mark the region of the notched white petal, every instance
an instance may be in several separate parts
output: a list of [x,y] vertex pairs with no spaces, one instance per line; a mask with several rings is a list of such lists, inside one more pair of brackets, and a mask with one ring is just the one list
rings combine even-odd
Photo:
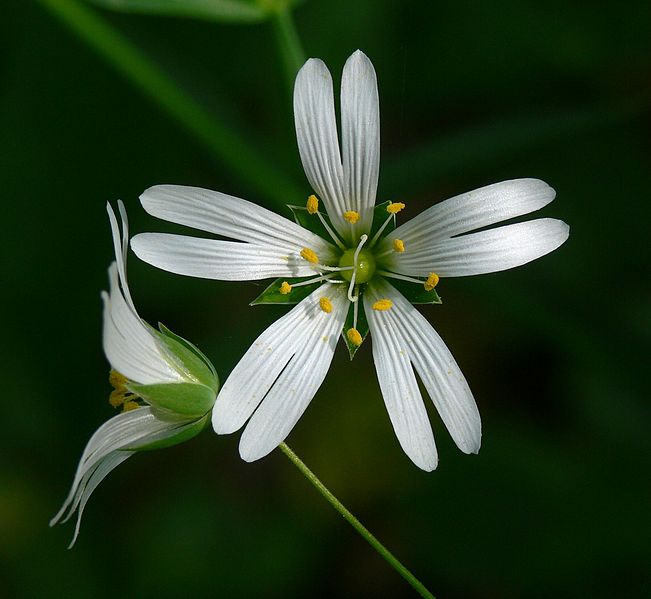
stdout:
[[371,286],[373,290],[367,301],[374,297],[385,297],[393,302],[392,308],[375,315],[376,324],[380,317],[384,326],[400,339],[405,351],[417,372],[445,425],[456,444],[465,453],[477,453],[481,442],[481,420],[476,404],[464,376],[447,347],[430,324],[398,291],[385,281],[379,280]]
[[[342,288],[323,286],[314,293],[305,309],[314,314],[309,322],[309,329],[305,333],[302,341],[296,352],[271,388],[245,428],[240,441],[240,455],[247,462],[259,459],[268,454],[286,438],[302,415],[322,383],[330,366],[347,313],[348,301]],[[327,313],[318,306],[318,300],[327,295],[330,301],[331,311]]]

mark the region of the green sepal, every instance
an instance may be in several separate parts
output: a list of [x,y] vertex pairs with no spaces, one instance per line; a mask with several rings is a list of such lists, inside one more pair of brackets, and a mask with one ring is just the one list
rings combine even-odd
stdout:
[[428,291],[425,290],[423,284],[409,282],[396,279],[391,279],[390,282],[411,304],[442,304],[442,301],[435,289]]
[[[354,306],[352,303],[349,307],[348,313],[343,327],[342,334],[343,339],[348,349],[351,361],[352,361],[357,351],[361,346],[361,344],[358,346],[350,342],[347,336],[347,333],[349,329],[353,328],[354,312]],[[362,338],[362,344],[368,335],[369,331],[368,321],[367,320],[362,299],[362,294],[361,292],[358,301],[358,310],[357,327],[356,327]]]
[[309,295],[320,286],[324,283],[321,281],[295,288],[288,294],[280,294],[280,285],[286,280],[291,285],[305,279],[303,278],[292,278],[288,279],[280,278],[274,281],[257,297],[250,303],[251,306],[262,304],[277,304],[286,305],[297,304]]
[[[387,219],[389,215],[386,208],[393,202],[387,201],[375,206],[374,210],[372,227],[368,238],[372,240],[377,232]],[[384,229],[381,238],[385,236],[396,228],[396,220],[394,216]]]
[[176,445],[192,439],[205,429],[210,421],[210,413],[207,413],[201,418],[197,420],[190,425],[185,427],[180,426],[178,433],[153,441],[144,444],[121,449],[125,451],[148,451],[162,449]]
[[186,418],[198,418],[203,416],[213,407],[216,397],[215,390],[203,384],[187,383],[167,383],[144,385],[129,383],[128,389],[142,398],[145,402],[169,415],[169,419]]
[[[292,212],[295,222],[302,227],[314,233],[320,237],[327,240],[332,239],[330,234],[317,214],[310,214],[305,206],[288,205],[288,207]],[[325,212],[320,214],[334,232],[335,230],[327,214]]]
[[162,344],[167,352],[169,357],[182,369],[186,371],[189,377],[193,378],[202,384],[210,388],[216,393],[219,389],[219,380],[215,368],[204,354],[195,346],[190,342],[174,333],[163,324],[159,323],[160,332],[152,328],[157,338]]

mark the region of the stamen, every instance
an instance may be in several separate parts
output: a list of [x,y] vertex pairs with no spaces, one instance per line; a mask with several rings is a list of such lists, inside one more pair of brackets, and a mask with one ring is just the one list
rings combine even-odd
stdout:
[[306,204],[306,208],[309,214],[313,215],[318,212],[319,204],[318,198],[313,194],[308,197]]
[[110,405],[114,408],[117,408],[127,402],[127,392],[122,390],[117,390],[117,389],[110,393],[109,400]]
[[426,282],[421,279],[419,279],[383,270],[379,270],[376,272],[380,275],[391,278],[402,280],[413,283],[422,284]]
[[389,204],[386,209],[388,213],[393,214],[395,214],[399,212],[405,208],[405,204],[401,202],[395,202]]
[[331,313],[333,308],[333,307],[330,301],[327,297],[321,297],[319,301],[320,307],[323,312],[327,313]]
[[129,401],[123,404],[123,412],[131,411],[140,407],[140,404],[135,401]]
[[341,250],[346,250],[345,246],[339,238],[338,236],[329,225],[325,219],[320,212],[317,212],[317,216],[318,216],[322,224],[330,236],[336,244]]
[[393,242],[393,248],[395,252],[403,253],[405,250],[404,242],[400,239],[394,239]]
[[354,224],[359,221],[360,217],[360,215],[358,212],[350,210],[343,213],[343,218],[348,222],[352,224]]
[[355,281],[357,272],[357,266],[359,254],[365,242],[367,241],[368,237],[365,233],[360,237],[360,241],[358,245],[354,254],[353,261],[353,275],[352,275],[348,290],[348,297],[349,301],[353,302],[357,302],[358,298],[358,294],[354,296],[352,295],[353,289],[355,285]]
[[117,371],[112,369],[109,374],[109,382],[112,387],[116,390],[126,390],[126,377]]
[[312,250],[308,248],[303,248],[300,253],[301,257],[307,261],[313,264],[318,264],[319,260],[317,254]]
[[360,346],[362,343],[362,338],[360,332],[355,328],[351,328],[347,331],[346,335],[350,343],[356,346]]
[[[359,302],[357,301],[353,303],[353,328],[355,329],[357,328],[358,318],[358,310]],[[357,292],[357,297],[359,297],[359,295]]]
[[386,299],[381,299],[377,301],[372,305],[372,309],[378,311],[384,311],[388,310],[393,306],[393,302],[389,299],[384,298]]
[[434,274],[433,272],[429,274],[427,279],[424,283],[424,287],[426,291],[431,291],[435,288],[439,281],[439,277],[435,272]]
[[317,282],[325,280],[329,282],[329,279],[336,275],[332,274],[325,274],[327,275],[322,275],[293,284],[292,287],[298,287],[311,284]]
[[283,281],[279,289],[279,291],[282,295],[286,295],[290,293],[292,289],[292,285],[290,285],[287,281]]

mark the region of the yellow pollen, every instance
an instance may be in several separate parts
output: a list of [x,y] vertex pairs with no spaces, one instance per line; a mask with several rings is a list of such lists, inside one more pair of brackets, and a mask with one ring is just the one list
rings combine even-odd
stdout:
[[391,300],[387,299],[381,299],[377,301],[372,305],[372,309],[378,311],[384,311],[388,310],[393,306],[393,302]]
[[424,287],[426,291],[431,291],[435,288],[439,281],[439,276],[435,273],[430,273],[427,279],[424,283]]
[[350,210],[352,211],[348,211],[344,212],[343,216],[346,221],[352,224],[354,224],[360,219],[360,215],[358,212],[354,211]]
[[400,239],[394,239],[393,242],[393,247],[394,251],[401,253],[405,251],[405,249],[404,242]]
[[279,291],[282,295],[286,295],[290,293],[292,289],[292,287],[287,281],[283,281],[279,289]]
[[140,403],[139,405],[136,401],[129,401],[123,404],[123,412],[131,411],[140,407]]
[[112,387],[117,391],[122,391],[126,390],[126,377],[117,371],[112,369],[109,375],[109,382]]
[[318,264],[319,262],[318,257],[314,251],[308,248],[303,248],[300,253],[301,257],[307,261],[313,264]]
[[116,408],[124,404],[127,400],[125,391],[116,389],[110,394],[109,398],[109,402],[112,407]]
[[330,301],[327,297],[321,297],[319,301],[320,307],[323,312],[327,313],[331,313],[333,308],[333,307]]
[[349,328],[346,335],[350,343],[356,346],[360,346],[362,343],[362,337],[358,330],[354,328]]
[[314,214],[318,212],[319,202],[318,198],[314,195],[310,195],[307,200],[306,207],[307,210],[309,214]]
[[388,213],[393,214],[395,214],[399,212],[405,208],[405,204],[400,202],[396,202],[389,204],[386,209]]

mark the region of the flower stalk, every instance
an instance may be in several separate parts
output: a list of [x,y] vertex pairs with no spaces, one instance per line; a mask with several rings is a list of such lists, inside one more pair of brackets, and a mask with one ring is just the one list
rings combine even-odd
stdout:
[[391,567],[396,570],[423,598],[434,599],[432,593],[415,577],[413,573],[396,558],[335,496],[291,449],[284,441],[278,446],[285,455],[320,493],[340,514],[368,543],[374,550],[388,562]]

